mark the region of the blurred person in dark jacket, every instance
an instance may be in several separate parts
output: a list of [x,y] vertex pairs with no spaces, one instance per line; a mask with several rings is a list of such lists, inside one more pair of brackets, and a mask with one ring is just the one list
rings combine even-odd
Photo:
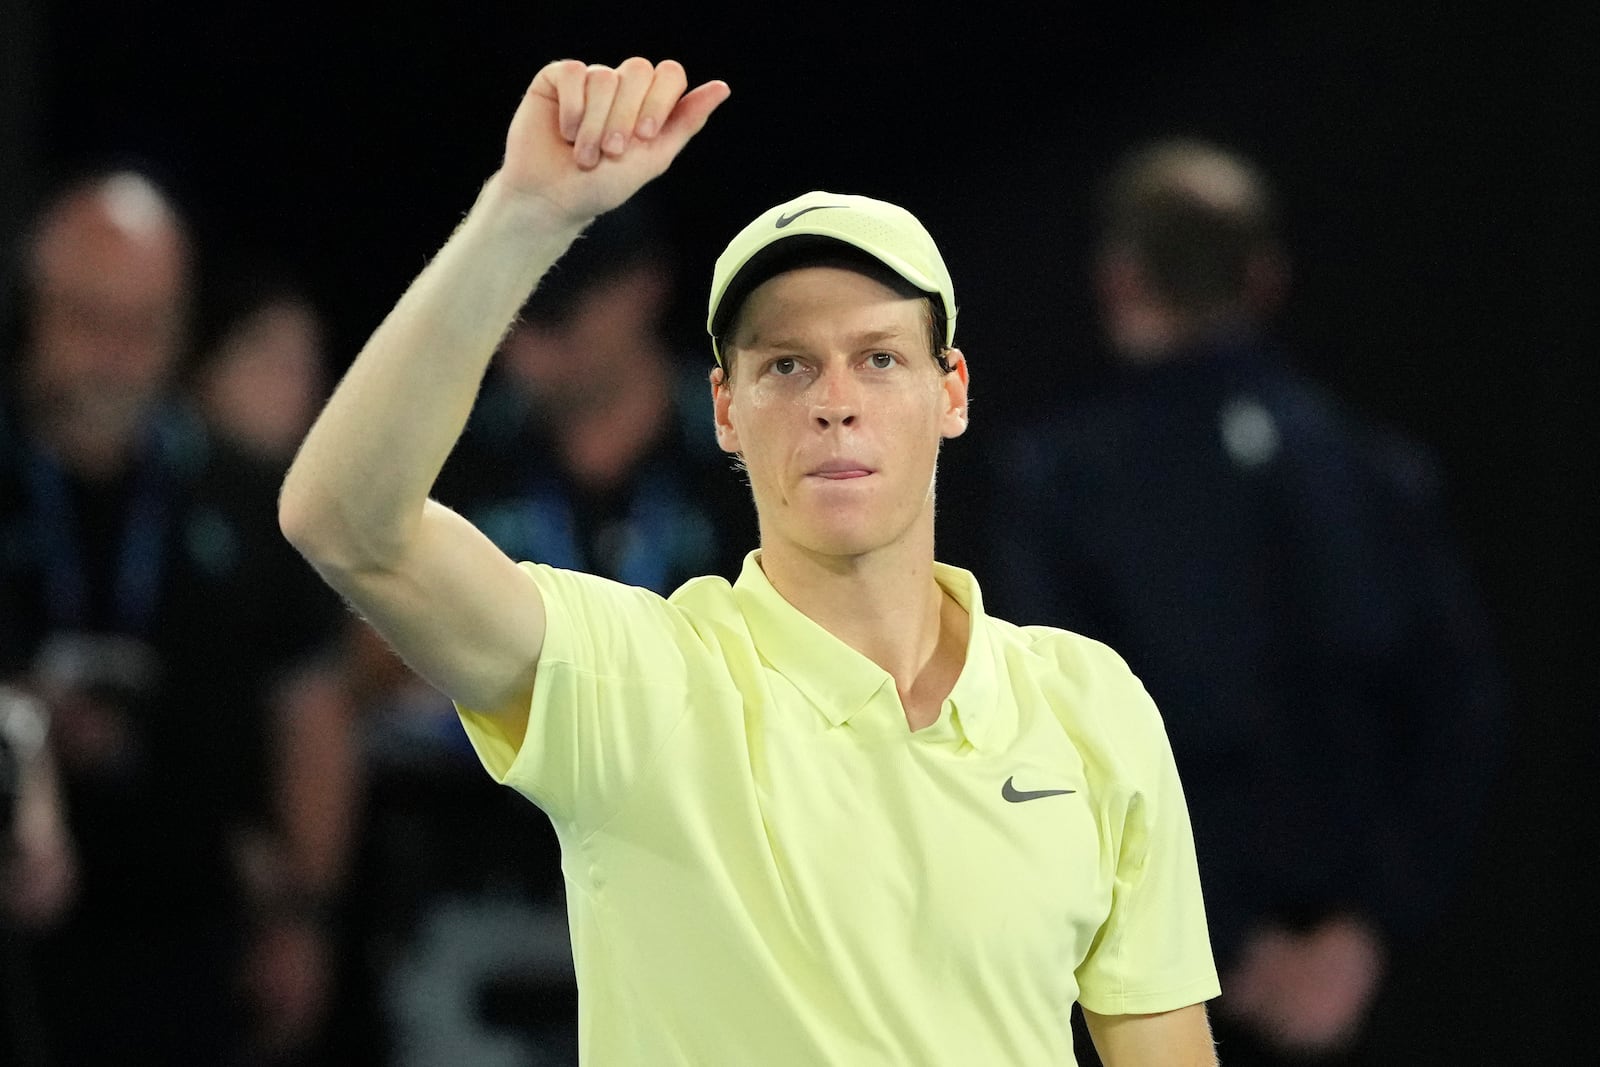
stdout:
[[304,910],[271,781],[281,769],[278,709],[340,610],[275,535],[276,471],[218,438],[182,399],[173,382],[193,312],[197,254],[190,227],[169,191],[146,171],[115,166],[84,173],[51,190],[18,250],[19,329],[4,358],[6,386],[0,422],[0,679],[48,708],[50,748],[78,873],[76,896],[34,938],[28,976],[46,1063],[230,1063],[252,1047],[254,1031],[282,1033],[279,1005],[251,999],[263,983],[247,966],[257,945],[278,939],[288,915]]
[[1395,947],[1426,935],[1459,886],[1503,742],[1502,676],[1472,577],[1447,520],[1440,467],[1424,447],[1355,412],[1291,365],[1271,329],[1289,287],[1273,192],[1254,162],[1213,143],[1172,138],[1135,147],[1108,176],[1095,269],[1096,296],[1111,356],[1106,373],[1003,441],[994,451],[993,490],[1006,511],[991,538],[995,610],[1075,630],[1119,648],[1162,708],[1189,800],[1223,992],[1214,1016],[1222,1063],[1331,1062],[1360,1055],[1364,1026]]

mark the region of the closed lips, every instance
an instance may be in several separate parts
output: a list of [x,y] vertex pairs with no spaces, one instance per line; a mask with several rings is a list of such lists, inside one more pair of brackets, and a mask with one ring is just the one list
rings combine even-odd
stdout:
[[826,462],[809,472],[812,476],[833,479],[843,479],[864,477],[874,472],[865,466],[854,461],[844,460]]

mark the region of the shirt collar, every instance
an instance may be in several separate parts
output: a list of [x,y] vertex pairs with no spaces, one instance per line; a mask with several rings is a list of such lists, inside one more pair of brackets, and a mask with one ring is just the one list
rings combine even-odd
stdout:
[[[887,686],[892,693],[895,682],[887,672],[794,607],[771,585],[759,563],[759,549],[747,554],[733,590],[760,657],[792,683],[834,727],[842,725],[863,708]],[[996,668],[979,586],[974,576],[965,570],[936,562],[935,579],[968,613],[970,622],[965,665],[948,699],[955,723],[974,747],[984,749],[995,734]],[[938,724],[927,730],[938,732]]]
[[948,698],[955,721],[969,742],[980,751],[1001,743],[1006,722],[1014,719],[1014,711],[999,691],[997,657],[1002,653],[994,640],[993,627],[985,612],[979,584],[971,571],[935,562],[935,577],[941,586],[968,614],[970,625],[965,661],[960,675]]

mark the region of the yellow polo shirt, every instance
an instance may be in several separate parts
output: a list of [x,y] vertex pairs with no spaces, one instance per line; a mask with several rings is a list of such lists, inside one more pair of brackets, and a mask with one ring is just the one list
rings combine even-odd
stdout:
[[550,616],[524,743],[515,748],[490,718],[461,709],[463,723],[489,773],[544,809],[560,838],[579,995],[582,1060],[595,1065],[896,1065],[982,1067],[1073,1064],[1070,1013],[1074,1000],[1101,1014],[1161,1012],[1218,995],[1187,811],[1162,723],[1145,690],[1117,655],[1101,644],[1058,629],[1016,626],[986,616],[972,574],[940,564],[936,579],[971,615],[966,664],[935,725],[910,731],[891,676],[793,608],[771,587],[752,552],[736,584],[702,577],[667,598],[581,573],[523,564],[543,594]]

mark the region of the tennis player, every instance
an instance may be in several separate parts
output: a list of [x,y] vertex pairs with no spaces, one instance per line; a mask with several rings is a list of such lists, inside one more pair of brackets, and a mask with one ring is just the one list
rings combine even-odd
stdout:
[[310,432],[283,484],[280,520],[287,537],[414,668],[452,699],[487,770],[546,811],[562,841],[585,1063],[613,1065],[1070,1065],[1073,1005],[1081,1003],[1096,1049],[1108,1067],[1215,1064],[1204,1003],[1218,993],[1184,797],[1158,713],[1137,679],[1109,648],[1067,632],[989,618],[973,575],[934,562],[934,483],[939,446],[967,428],[968,362],[953,345],[956,310],[952,280],[927,230],[903,208],[865,197],[814,191],[769,210],[736,235],[715,265],[709,305],[716,437],[747,471],[761,533],[737,580],[695,578],[667,598],[593,576],[510,559],[428,492],[466,422],[491,354],[529,292],[589,223],[662,173],[730,93],[718,80],[690,89],[681,64],[632,58],[614,68],[567,60],[543,67],[514,114],[503,160],[454,234],[368,340]]

